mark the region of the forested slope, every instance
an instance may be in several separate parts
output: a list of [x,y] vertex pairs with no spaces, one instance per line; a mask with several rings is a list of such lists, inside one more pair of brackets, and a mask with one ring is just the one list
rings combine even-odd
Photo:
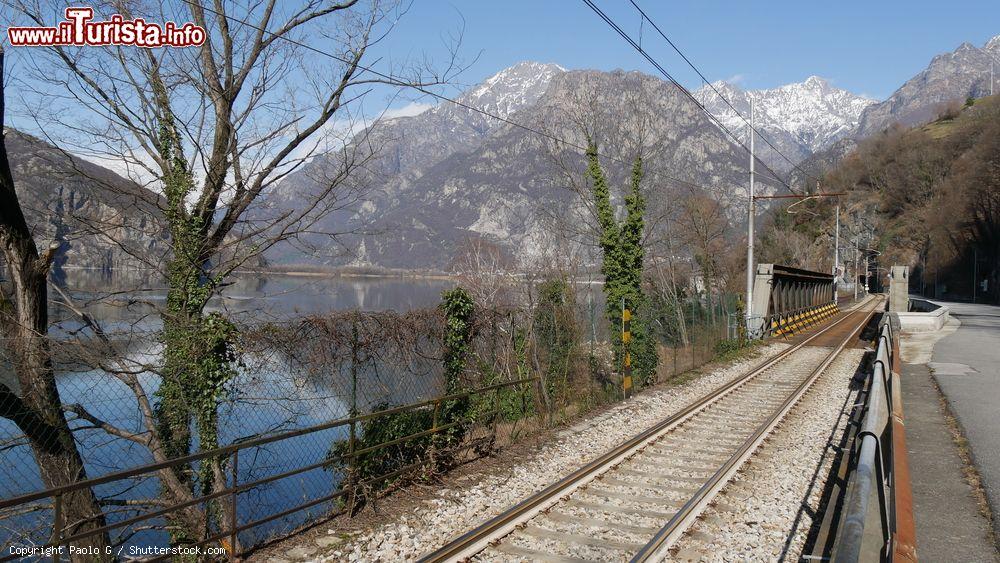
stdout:
[[[1000,96],[992,96],[946,108],[935,122],[916,128],[893,127],[864,141],[823,175],[823,192],[847,192],[842,198],[841,237],[842,259],[853,260],[853,238],[859,235],[862,249],[870,247],[869,257],[882,269],[899,263],[911,266],[913,289],[933,292],[936,282],[938,295],[969,299],[975,276],[978,300],[1000,302],[1000,133]],[[814,269],[832,270],[835,197],[778,207],[765,219],[759,253],[762,262],[798,263]],[[886,275],[873,266],[872,275]]]

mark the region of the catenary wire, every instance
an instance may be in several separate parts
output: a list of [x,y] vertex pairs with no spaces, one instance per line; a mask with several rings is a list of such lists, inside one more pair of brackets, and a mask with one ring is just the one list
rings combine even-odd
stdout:
[[[706,116],[729,136],[735,143],[748,153],[752,151],[727,127],[715,116],[682,85],[654,58],[646,51],[626,32],[611,18],[605,13],[591,0],[582,1],[603,20],[652,65],[666,77],[680,92],[700,109]],[[774,179],[791,192],[798,195],[803,195],[794,188],[758,157],[754,155],[754,161],[764,168]]]
[[[483,115],[490,118],[578,150],[585,151],[587,147],[511,119],[468,104],[459,100],[433,91],[425,87],[402,82],[397,78],[359,63],[356,67],[393,84],[414,90],[439,100]],[[260,32],[280,39],[309,51],[332,59],[345,64],[352,64],[348,60],[336,54],[317,48],[284,35],[278,36],[273,32],[231,15],[222,13],[210,7],[198,4],[199,8],[216,16]],[[711,192],[713,189],[691,181],[678,178],[653,170],[649,174],[686,186]],[[605,158],[628,166],[632,163],[605,153],[600,155]],[[775,180],[781,183],[787,188],[794,191],[789,185],[768,168]],[[195,0],[181,0],[187,4],[195,7]]]
[[[649,22],[657,32],[698,75],[709,88],[750,128],[751,124],[740,112],[707,78],[697,67],[661,29],[634,0],[629,0],[645,21]],[[803,169],[779,149],[769,140],[764,135],[760,128],[755,128],[755,132],[767,145],[797,170],[812,180],[820,183],[821,180]]]

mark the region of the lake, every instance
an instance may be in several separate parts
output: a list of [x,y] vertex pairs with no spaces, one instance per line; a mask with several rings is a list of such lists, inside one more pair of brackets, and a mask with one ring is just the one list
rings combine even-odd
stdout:
[[[382,311],[387,310],[407,311],[412,309],[436,306],[440,301],[442,291],[456,286],[455,280],[409,277],[341,277],[337,276],[236,273],[229,277],[219,296],[210,301],[209,310],[223,311],[241,321],[249,322],[279,320],[340,310]],[[70,270],[67,289],[76,302],[97,318],[114,327],[138,323],[142,327],[158,327],[158,318],[148,316],[165,303],[166,293],[164,282],[138,272],[111,276],[99,270]],[[51,310],[53,321],[73,320],[73,313],[55,303]]]
[[[442,291],[455,286],[455,282],[441,279],[383,278],[237,274],[208,308],[225,312],[245,323],[280,321],[341,310],[402,311],[437,306]],[[226,398],[220,411],[220,444],[249,437],[306,427],[348,416],[351,379],[344,369],[318,373],[302,368],[280,353],[242,356],[233,395]],[[77,304],[101,321],[109,332],[134,331],[144,335],[129,340],[122,353],[134,362],[156,364],[162,350],[155,337],[160,324],[154,309],[166,299],[163,286],[137,275],[122,280],[91,271],[77,271],[66,290]],[[133,394],[124,384],[99,369],[66,370],[57,374],[57,385],[64,403],[79,403],[100,419],[130,430],[142,430]],[[399,404],[433,397],[441,392],[439,365],[426,358],[423,365],[391,366],[373,362],[358,371],[358,406],[362,411],[380,403]],[[345,437],[346,429],[336,428],[240,452],[240,482],[245,482],[324,460],[332,443]],[[240,520],[246,522],[333,492],[340,476],[318,469],[240,494]],[[30,449],[17,441],[20,432],[11,422],[0,418],[0,445],[6,446],[0,461],[0,495],[6,498],[42,488]],[[144,448],[92,429],[76,433],[91,477],[151,462]],[[154,479],[99,486],[98,495],[135,499],[156,497],[158,485]],[[51,512],[44,510],[1,523],[0,541],[6,543],[13,538],[12,530],[40,528],[38,538],[45,536]],[[301,512],[241,535],[246,543],[299,525],[310,516]],[[52,306],[53,337],[62,338],[81,324],[70,310],[57,304]],[[129,538],[127,545],[161,545],[166,541],[162,533],[146,531]],[[144,390],[152,396],[160,378],[147,372],[140,377]],[[313,513],[329,510],[329,505],[314,506]]]

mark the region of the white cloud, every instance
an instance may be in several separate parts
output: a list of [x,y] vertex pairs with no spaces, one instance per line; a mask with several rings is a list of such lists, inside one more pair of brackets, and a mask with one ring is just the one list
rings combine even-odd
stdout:
[[746,74],[738,73],[724,80],[726,82],[733,85],[738,85],[743,83],[747,78]]
[[149,156],[142,151],[133,151],[132,155],[126,158],[120,155],[114,155],[106,153],[88,152],[81,150],[69,151],[74,156],[100,166],[136,183],[159,193],[159,187],[155,177],[148,169],[139,164],[139,159],[147,166],[155,170],[155,164]]
[[418,115],[434,107],[434,104],[411,102],[406,105],[398,108],[389,108],[385,110],[374,120],[351,115],[347,118],[328,122],[306,141],[301,144],[285,161],[294,163],[301,159],[310,160],[315,155],[337,150],[349,142],[352,137],[372,125],[374,121],[381,120],[388,120],[400,117],[410,117]]
[[434,107],[434,104],[411,102],[410,103],[400,108],[391,108],[386,110],[381,114],[380,118],[385,120],[401,117],[410,117],[418,115]]

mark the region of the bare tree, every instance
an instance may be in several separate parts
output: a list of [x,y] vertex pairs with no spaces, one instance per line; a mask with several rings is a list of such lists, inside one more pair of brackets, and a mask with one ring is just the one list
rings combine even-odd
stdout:
[[[58,46],[45,49],[46,57],[32,57],[35,93],[50,102],[41,118],[67,132],[66,145],[96,147],[105,159],[125,163],[135,178],[151,188],[146,202],[152,220],[164,223],[170,250],[166,255],[144,257],[166,277],[167,298],[162,310],[163,365],[153,366],[161,381],[154,398],[147,396],[136,375],[152,366],[105,365],[134,393],[145,429],[137,433],[113,426],[74,404],[67,411],[114,436],[147,447],[155,461],[165,460],[218,446],[218,405],[224,390],[235,377],[234,325],[225,315],[205,311],[232,272],[277,244],[304,236],[335,236],[339,233],[320,225],[323,218],[356,202],[365,193],[369,165],[378,153],[367,132],[349,136],[358,101],[377,86],[424,89],[446,83],[457,71],[454,55],[438,73],[425,63],[373,72],[366,64],[372,48],[388,35],[408,6],[394,0],[310,0],[292,5],[271,0],[238,6],[222,1],[162,1],[146,3],[112,2],[108,8],[128,19],[142,17],[149,21],[192,21],[209,33],[199,49],[73,48]],[[180,503],[226,488],[225,459],[210,458],[196,467],[179,467],[158,474],[165,499]],[[213,530],[208,513],[194,505],[171,518],[170,532],[175,543],[204,540]],[[333,155],[307,188],[280,184],[314,156],[331,150]],[[62,8],[25,0],[13,3],[26,21],[42,26]],[[228,505],[218,505],[219,521],[229,521]]]
[[485,306],[502,308],[514,306],[514,290],[517,283],[517,279],[514,261],[503,247],[480,237],[465,240],[457,251],[456,268],[461,285],[468,290],[476,303]]
[[[0,286],[0,334],[7,342],[19,389],[11,389],[0,382],[0,415],[14,422],[27,438],[37,462],[43,483],[50,488],[69,485],[88,478],[68,421],[62,411],[47,337],[48,327],[47,279],[57,246],[39,252],[19,202],[7,155],[5,132],[4,50],[0,45],[0,239],[6,283]],[[65,494],[61,500],[63,513],[69,526],[58,532],[72,534],[88,531],[104,525],[105,519],[92,491],[86,488]],[[108,534],[99,533],[72,544],[81,548],[92,548],[104,554]]]

